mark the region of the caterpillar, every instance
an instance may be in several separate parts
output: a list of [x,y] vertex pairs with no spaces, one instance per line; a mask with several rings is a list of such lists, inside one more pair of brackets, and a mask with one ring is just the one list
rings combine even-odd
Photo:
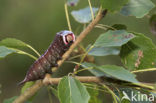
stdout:
[[23,81],[19,83],[19,85],[29,81],[34,81],[39,79],[43,79],[44,78],[46,73],[48,73],[52,74],[51,68],[53,67],[57,67],[58,66],[57,61],[60,60],[61,60],[63,54],[68,50],[71,45],[75,40],[75,36],[73,32],[65,30],[57,33],[55,38],[54,40],[44,54],[37,59],[39,60],[37,60],[32,64],[27,73],[24,80]]

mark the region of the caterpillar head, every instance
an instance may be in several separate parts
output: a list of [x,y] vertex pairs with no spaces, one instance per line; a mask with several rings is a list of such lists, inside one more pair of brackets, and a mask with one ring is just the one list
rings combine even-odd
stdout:
[[63,31],[59,33],[62,37],[64,44],[67,45],[74,42],[75,40],[75,36],[73,32],[65,30],[66,31]]

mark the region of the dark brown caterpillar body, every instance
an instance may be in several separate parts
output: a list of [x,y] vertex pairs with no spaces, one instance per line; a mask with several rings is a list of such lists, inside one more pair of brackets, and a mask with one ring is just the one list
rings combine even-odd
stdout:
[[47,50],[39,59],[35,61],[29,69],[24,80],[18,84],[22,84],[29,81],[35,81],[33,80],[43,79],[46,73],[50,73],[50,74],[52,73],[51,69],[52,67],[56,67],[58,66],[57,61],[61,59],[62,55],[68,50],[71,45],[75,40],[75,38],[74,34],[70,31],[62,31],[58,33],[57,33],[55,38],[54,40]]

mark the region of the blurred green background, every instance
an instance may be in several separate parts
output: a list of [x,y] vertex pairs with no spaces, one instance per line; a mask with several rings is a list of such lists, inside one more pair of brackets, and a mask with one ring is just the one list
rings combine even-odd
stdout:
[[[31,45],[36,49],[42,54],[47,48],[52,41],[56,33],[62,30],[67,30],[68,28],[64,11],[64,0],[0,0],[0,40],[8,37],[12,38],[16,38],[25,42]],[[0,60],[0,103],[6,98],[9,98],[16,95],[19,95],[21,87],[16,85],[25,77],[26,72],[34,60],[24,55],[12,54],[3,59]],[[156,42],[156,37],[150,33],[149,23],[149,19],[148,17],[155,13],[156,13],[156,9],[153,9],[148,16],[141,19],[137,19],[134,17],[126,17],[119,14],[114,14],[110,13],[100,22],[107,25],[120,24],[125,24],[129,31],[133,31],[143,33],[152,39],[155,44]],[[118,56],[106,56],[108,57],[96,58],[98,64],[112,64],[121,65],[120,60]],[[95,29],[90,34],[82,43],[86,46],[94,41],[97,36],[103,31],[99,29]],[[73,31],[78,35],[82,30],[83,25],[78,23],[70,16],[71,23]],[[34,103],[38,101],[46,103],[48,102],[48,95],[46,89],[42,89],[39,94],[40,99],[36,98]],[[87,0],[82,0],[77,7],[70,7],[69,10],[77,10],[84,7],[88,6]],[[148,73],[139,77],[145,80],[151,82],[147,77],[152,78],[156,78],[155,76]],[[59,74],[63,75],[62,73],[65,71],[66,74],[69,70],[67,69],[72,69],[71,65],[69,65],[61,70],[60,70]],[[100,3],[94,0],[91,3],[96,6]],[[25,49],[26,51],[31,52],[30,50]],[[153,0],[154,3],[156,3],[156,0]]]

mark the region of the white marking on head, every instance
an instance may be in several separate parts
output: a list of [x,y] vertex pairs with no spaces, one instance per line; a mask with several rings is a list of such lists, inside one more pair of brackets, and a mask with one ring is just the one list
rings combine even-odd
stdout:
[[67,35],[71,35],[74,43],[75,39],[75,36],[73,32],[65,30],[66,31],[62,31],[58,33],[58,34],[62,36],[63,38],[64,43],[67,45],[68,43],[66,40]]

